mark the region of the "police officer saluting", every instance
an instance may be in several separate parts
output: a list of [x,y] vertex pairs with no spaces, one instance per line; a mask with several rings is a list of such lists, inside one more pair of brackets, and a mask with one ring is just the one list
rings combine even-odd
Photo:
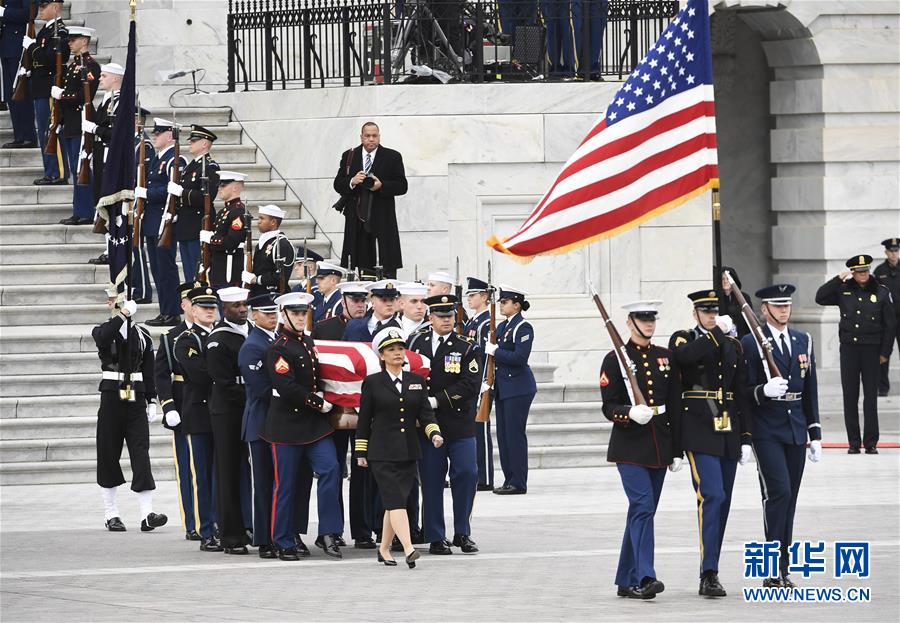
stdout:
[[253,256],[253,272],[242,270],[242,281],[251,286],[251,292],[255,295],[272,292],[278,295],[289,291],[289,280],[296,257],[294,246],[279,228],[285,216],[285,212],[274,204],[260,206],[257,222],[257,227],[260,234]]
[[421,329],[408,339],[408,348],[429,358],[432,363],[428,383],[429,403],[437,418],[445,443],[438,448],[422,435],[419,440],[423,451],[419,463],[424,508],[423,519],[424,538],[430,545],[430,554],[451,554],[450,542],[446,540],[443,506],[443,490],[449,462],[450,485],[453,502],[454,529],[453,546],[460,547],[464,553],[475,553],[479,550],[470,537],[471,531],[470,520],[478,478],[476,456],[474,405],[481,382],[480,354],[473,341],[453,333],[458,298],[454,295],[446,294],[425,298],[429,311],[430,327]]
[[774,360],[781,376],[772,376],[758,344],[752,335],[745,335],[741,340],[747,363],[747,384],[753,412],[753,444],[763,500],[765,540],[781,542],[780,577],[764,579],[764,586],[794,586],[788,575],[788,549],[792,542],[793,519],[803,471],[807,437],[810,441],[809,459],[815,463],[821,459],[821,427],[819,420],[816,372],[811,335],[787,327],[792,308],[792,295],[796,288],[789,284],[779,284],[758,290],[755,296],[761,300],[761,312],[766,322],[763,332],[771,347]]
[[[898,349],[900,351],[900,238],[895,237],[883,240],[881,244],[885,247],[886,260],[874,269],[873,274],[879,283],[887,288],[890,292],[896,316],[895,330]],[[887,396],[890,388],[889,375],[889,361],[884,361],[881,365],[881,376],[879,384],[879,396]]]
[[[816,303],[823,306],[834,305],[840,308],[839,336],[840,346],[840,361],[844,416],[849,445],[848,454],[859,454],[862,443],[867,454],[879,454],[876,447],[879,437],[877,406],[877,389],[880,364],[886,363],[890,358],[897,327],[897,319],[889,290],[872,278],[869,271],[872,261],[872,256],[863,254],[851,257],[845,264],[850,270],[841,273],[821,286],[816,293]],[[860,378],[863,388],[864,434],[860,437],[858,407]]]
[[219,196],[224,202],[224,207],[219,212],[213,225],[213,230],[201,230],[199,234],[200,241],[209,245],[210,255],[210,272],[208,282],[215,288],[227,285],[236,286],[240,285],[244,264],[242,255],[246,239],[247,215],[245,206],[240,197],[247,174],[228,171],[219,171]]

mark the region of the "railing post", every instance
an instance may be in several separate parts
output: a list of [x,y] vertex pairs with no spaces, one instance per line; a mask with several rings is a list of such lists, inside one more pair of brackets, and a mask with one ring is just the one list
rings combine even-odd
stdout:
[[342,48],[342,65],[343,83],[345,87],[351,86],[351,76],[350,39],[350,22],[349,7],[345,6],[341,10],[341,26]]
[[639,61],[638,38],[638,30],[637,7],[635,4],[630,4],[628,8],[629,18],[629,27],[630,31],[628,44],[630,48],[630,62],[631,66],[629,73],[633,71],[638,65]]
[[586,82],[590,80],[591,48],[591,2],[588,0],[581,0],[581,10],[582,14],[581,27],[581,35],[580,66],[580,72],[582,79]]
[[384,84],[391,84],[393,69],[391,65],[391,50],[392,46],[391,27],[391,6],[389,2],[383,3],[383,24],[382,28],[383,36],[383,43],[382,47],[383,59],[382,70],[384,77]]
[[272,23],[272,14],[269,8],[269,2],[267,0],[265,4],[263,41],[264,45],[264,60],[265,64],[264,68],[265,86],[266,90],[273,90],[273,46]]
[[475,44],[473,64],[476,72],[475,82],[480,83],[484,82],[484,75],[485,71],[484,64],[484,17],[482,1],[477,0],[476,5],[476,18],[474,31],[473,35]]
[[304,88],[308,89],[311,88],[312,81],[311,28],[311,17],[309,8],[303,8],[302,13],[303,66]]
[[227,51],[228,61],[227,78],[228,86],[227,91],[234,92],[236,82],[235,77],[236,51],[235,40],[236,36],[235,31],[235,16],[233,13],[233,5],[231,0],[229,0],[229,12],[227,16]]

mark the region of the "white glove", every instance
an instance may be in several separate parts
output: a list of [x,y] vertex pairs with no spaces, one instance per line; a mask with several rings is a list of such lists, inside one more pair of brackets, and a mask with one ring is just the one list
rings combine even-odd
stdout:
[[27,75],[30,76],[30,72],[25,69],[24,67],[20,67],[16,75],[19,76],[23,76]]
[[5,12],[5,7],[1,6],[0,7],[0,17],[2,17]]
[[168,194],[174,195],[180,198],[183,192],[183,187],[175,182],[169,181],[167,185],[167,190]]
[[484,349],[487,355],[493,356],[498,349],[498,344],[490,342],[485,342]]
[[669,471],[673,473],[680,471],[683,465],[683,459],[680,457],[674,457],[671,463],[668,467]]
[[721,330],[724,334],[729,335],[734,327],[734,323],[729,315],[721,315],[716,318],[716,324]]
[[163,213],[162,218],[162,222],[164,223],[173,220],[173,215],[169,212],[167,211]]
[[318,391],[313,394],[323,400],[323,405],[320,409],[320,412],[325,413],[329,411],[333,408],[333,404],[329,402],[324,399],[324,391]]
[[434,397],[429,397],[428,400],[429,404],[433,410],[437,409],[438,407],[438,403],[436,398]]
[[163,416],[165,421],[168,426],[173,427],[178,426],[181,422],[180,414],[176,410],[172,410],[167,413]]
[[206,244],[210,244],[213,234],[213,232],[209,230],[201,230],[199,233],[199,240]]
[[51,87],[51,97],[55,99],[59,100],[64,92],[65,91],[61,88],[54,85],[52,86]]
[[147,188],[140,186],[136,186],[134,190],[135,198],[147,199]]
[[132,316],[136,313],[138,307],[136,302],[133,300],[126,300],[122,305],[121,310],[123,314],[127,317]]
[[641,425],[648,423],[653,416],[653,409],[645,405],[634,405],[629,410],[628,416],[633,421]]
[[147,407],[147,417],[148,423],[154,423],[158,418],[158,414],[157,407],[156,403],[149,403]]
[[788,380],[782,377],[774,377],[767,381],[763,387],[764,395],[769,398],[775,398],[782,397],[787,392],[788,384]]
[[811,462],[820,462],[822,455],[822,445],[820,440],[814,440],[809,443],[808,457]]
[[484,382],[482,382],[479,392],[481,394],[488,391],[493,387]]
[[91,134],[95,134],[97,126],[97,124],[91,121],[86,119],[82,119],[81,127],[83,132],[89,133]]
[[745,444],[741,446],[741,455],[739,461],[739,465],[745,465],[750,459],[752,454],[752,450],[750,444]]
[[[36,44],[36,39],[32,38],[24,34],[22,44],[23,49],[27,49],[31,47],[35,42]],[[2,13],[0,13],[0,16],[2,16]]]
[[241,277],[242,282],[249,284],[253,284],[257,282],[257,277],[254,273],[244,270]]

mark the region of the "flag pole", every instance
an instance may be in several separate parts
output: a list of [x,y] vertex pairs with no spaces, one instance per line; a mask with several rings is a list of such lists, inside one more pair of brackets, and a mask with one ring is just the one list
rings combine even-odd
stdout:
[[713,289],[717,290],[721,289],[721,276],[722,258],[721,239],[720,218],[721,214],[720,197],[720,192],[717,184],[711,190],[712,229],[713,241]]

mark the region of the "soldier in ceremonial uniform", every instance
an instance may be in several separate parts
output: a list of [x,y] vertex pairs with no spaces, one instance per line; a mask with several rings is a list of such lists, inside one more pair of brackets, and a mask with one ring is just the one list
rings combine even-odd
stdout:
[[[152,302],[153,288],[150,279],[150,272],[148,267],[147,238],[142,234],[138,245],[132,252],[133,257],[131,279],[133,296],[138,304],[148,304]],[[145,127],[150,112],[144,108],[139,108],[135,125],[135,148],[134,152],[136,172],[135,176],[136,184],[139,180],[140,158],[141,143],[144,147],[144,160],[143,164],[145,172],[149,174],[154,153],[153,143],[148,137]],[[146,189],[142,189],[142,193],[146,196]],[[143,233],[143,222],[140,229]],[[137,187],[134,193],[138,193]]]
[[95,34],[92,28],[70,26],[68,30],[68,46],[73,57],[64,71],[62,87],[51,86],[50,95],[59,101],[62,129],[59,138],[73,178],[73,216],[59,221],[63,225],[87,225],[93,223],[94,207],[92,189],[90,185],[82,186],[76,183],[79,168],[82,157],[81,145],[82,139],[82,121],[84,105],[83,82],[89,82],[91,98],[95,95],[99,85],[100,66],[91,56],[89,52],[90,39]]
[[306,292],[306,288],[307,276],[313,279],[310,293],[315,294],[317,287],[314,278],[317,272],[318,263],[325,260],[320,254],[309,248],[299,244],[296,251],[296,259],[294,263],[293,273],[292,277],[300,281],[290,289],[294,292]]
[[127,530],[119,515],[116,499],[117,486],[126,483],[120,465],[123,442],[127,444],[132,472],[131,489],[137,493],[141,512],[141,531],[150,531],[167,523],[167,516],[152,512],[152,492],[156,488],[149,457],[149,423],[157,418],[152,339],[147,330],[132,321],[138,308],[135,302],[129,300],[119,303],[116,291],[110,288],[107,292],[107,304],[111,313],[111,319],[93,328],[92,334],[101,363],[102,377],[99,387],[101,397],[97,420],[97,481],[102,490],[105,509],[106,528],[110,531],[119,532]]
[[[479,364],[483,372],[486,361],[486,355],[483,349],[489,337],[490,327],[490,315],[488,293],[489,283],[473,277],[467,277],[465,295],[467,299],[467,305],[472,312],[472,316],[468,320],[464,326],[463,335],[474,341],[478,347],[480,359]],[[477,491],[493,491],[494,485],[493,442],[491,432],[491,424],[489,419],[487,422],[475,422],[476,432],[478,479]]]
[[397,282],[393,280],[383,280],[368,284],[367,288],[372,306],[371,310],[363,317],[351,320],[347,323],[343,337],[343,341],[370,342],[379,331],[389,326],[401,327],[396,315],[397,301],[400,295]]
[[768,542],[779,541],[781,545],[780,568],[778,577],[764,579],[764,586],[794,587],[788,573],[790,559],[788,549],[792,543],[793,521],[805,459],[807,439],[809,439],[809,459],[815,463],[821,459],[821,427],[819,419],[816,370],[811,335],[788,327],[795,285],[777,284],[758,290],[755,295],[761,300],[761,312],[766,322],[762,330],[771,348],[780,376],[772,376],[758,344],[752,335],[745,335],[741,341],[747,364],[747,384],[753,416],[753,448],[755,453],[763,503],[765,537]]
[[503,486],[492,490],[497,495],[527,494],[528,450],[526,427],[530,407],[537,390],[535,379],[528,362],[534,339],[534,329],[521,314],[531,308],[524,291],[500,284],[499,293],[500,312],[507,318],[496,327],[497,343],[486,342],[484,347],[485,353],[494,357],[496,366],[494,392],[497,433],[501,465],[504,475]]
[[427,294],[429,297],[441,294],[451,294],[455,282],[454,278],[446,272],[442,271],[437,271],[429,274],[426,280]]
[[192,124],[188,140],[188,151],[193,159],[185,165],[180,184],[171,184],[170,193],[180,198],[177,217],[174,223],[174,237],[178,242],[184,276],[187,281],[193,280],[201,260],[199,234],[202,227],[205,205],[205,194],[209,194],[210,202],[211,222],[216,213],[212,205],[218,192],[219,176],[218,178],[219,165],[209,154],[212,144],[218,138],[213,132],[202,126]]
[[[881,244],[885,247],[886,260],[874,269],[873,274],[876,280],[890,291],[896,317],[895,330],[895,337],[900,354],[900,237],[884,239]],[[881,363],[881,374],[878,391],[880,396],[887,396],[890,388],[889,375],[889,360]]]
[[317,476],[318,536],[315,543],[329,556],[340,559],[342,555],[333,535],[343,533],[343,522],[337,497],[341,471],[331,436],[334,431],[326,415],[332,408],[318,389],[318,360],[312,338],[304,334],[307,309],[312,303],[312,296],[305,293],[288,293],[278,297],[275,302],[283,309],[284,323],[280,336],[267,352],[265,366],[272,384],[272,396],[266,421],[259,436],[271,443],[276,483],[273,496],[272,541],[282,560],[297,560],[299,556],[295,542],[294,518],[297,490],[297,477],[302,461],[306,460]]
[[248,217],[245,206],[240,197],[247,174],[219,170],[219,198],[224,201],[224,208],[217,214],[212,230],[200,230],[199,241],[209,245],[210,255],[210,266],[209,283],[214,289],[228,285],[236,286],[240,285],[244,264],[243,253],[247,235]]
[[422,455],[419,462],[423,501],[423,527],[425,541],[430,543],[429,553],[441,555],[451,554],[451,542],[446,539],[443,505],[443,492],[449,464],[449,474],[453,503],[454,531],[452,545],[461,549],[465,553],[477,553],[478,549],[471,537],[470,516],[472,512],[478,477],[477,473],[474,406],[481,383],[480,355],[474,341],[453,333],[458,300],[454,295],[446,294],[425,298],[429,310],[430,326],[420,330],[408,338],[408,348],[429,358],[432,363],[428,384],[429,403],[437,419],[445,442],[437,449],[426,439],[421,437]]
[[[889,361],[897,329],[897,317],[888,288],[874,280],[869,271],[872,261],[872,256],[863,254],[852,257],[845,262],[848,269],[825,283],[818,289],[815,299],[817,304],[838,306],[840,311],[839,333],[840,349],[840,363],[844,417],[849,443],[848,454],[860,454],[860,446],[864,445],[866,454],[878,454],[879,427],[877,409],[877,388],[880,370],[879,365]],[[863,390],[864,433],[860,437],[858,406],[860,378]]]
[[35,131],[34,112],[30,91],[27,84],[24,93],[24,97],[17,101],[14,97],[14,85],[25,71],[20,62],[23,48],[27,49],[34,40],[29,38],[26,32],[31,16],[32,4],[36,4],[38,0],[5,0],[0,7],[0,99],[8,108],[13,134],[13,140],[2,145],[3,149],[17,149],[24,148],[33,149],[38,145]]
[[315,323],[340,314],[342,295],[337,287],[346,274],[345,270],[340,266],[322,261],[318,263],[315,274],[316,290],[314,294],[314,315],[313,319]]
[[613,424],[606,460],[616,463],[629,504],[625,533],[623,538],[615,581],[618,595],[635,599],[651,599],[664,590],[664,584],[657,578],[654,566],[654,518],[660,498],[667,467],[675,473],[683,465],[680,444],[681,390],[678,369],[669,350],[651,343],[656,327],[659,301],[639,301],[622,306],[628,313],[627,325],[631,335],[625,349],[634,369],[635,377],[646,404],[638,404],[615,351],[609,352],[602,362],[600,382],[604,414]]
[[260,234],[253,256],[253,272],[242,270],[242,281],[250,286],[251,291],[254,295],[271,292],[277,295],[289,292],[289,279],[296,256],[293,245],[279,228],[286,214],[280,207],[269,204],[260,207],[257,222],[257,227]]
[[155,360],[155,382],[160,407],[163,412],[163,426],[173,432],[173,450],[176,480],[178,487],[180,512],[186,540],[200,540],[200,536],[196,529],[193,506],[194,494],[189,445],[181,424],[184,378],[181,366],[174,358],[174,339],[193,325],[192,304],[187,294],[196,286],[193,282],[180,284],[178,291],[181,298],[181,307],[184,319],[176,328],[162,332]]
[[399,290],[401,295],[399,300],[401,313],[398,319],[405,335],[409,337],[421,328],[429,326],[426,317],[428,309],[424,301],[427,295],[427,285],[413,282],[399,284]]
[[697,497],[701,544],[701,567],[699,595],[722,597],[727,594],[718,579],[719,557],[729,512],[737,463],[744,464],[750,459],[752,437],[746,395],[746,374],[743,351],[739,341],[728,336],[734,326],[729,316],[718,316],[719,291],[701,290],[688,295],[694,306],[694,318],[697,324],[693,329],[677,331],[670,338],[669,347],[681,372],[683,406],[681,424],[681,448],[686,452]]
[[194,324],[175,339],[175,359],[182,367],[184,378],[182,405],[182,428],[187,438],[195,490],[194,504],[195,524],[201,537],[200,550],[212,552],[222,551],[222,547],[215,535],[215,512],[213,495],[214,448],[209,409],[209,403],[211,381],[207,367],[205,354],[207,337],[213,329],[217,308],[217,299],[213,290],[205,284],[191,290],[187,295],[191,302]]

